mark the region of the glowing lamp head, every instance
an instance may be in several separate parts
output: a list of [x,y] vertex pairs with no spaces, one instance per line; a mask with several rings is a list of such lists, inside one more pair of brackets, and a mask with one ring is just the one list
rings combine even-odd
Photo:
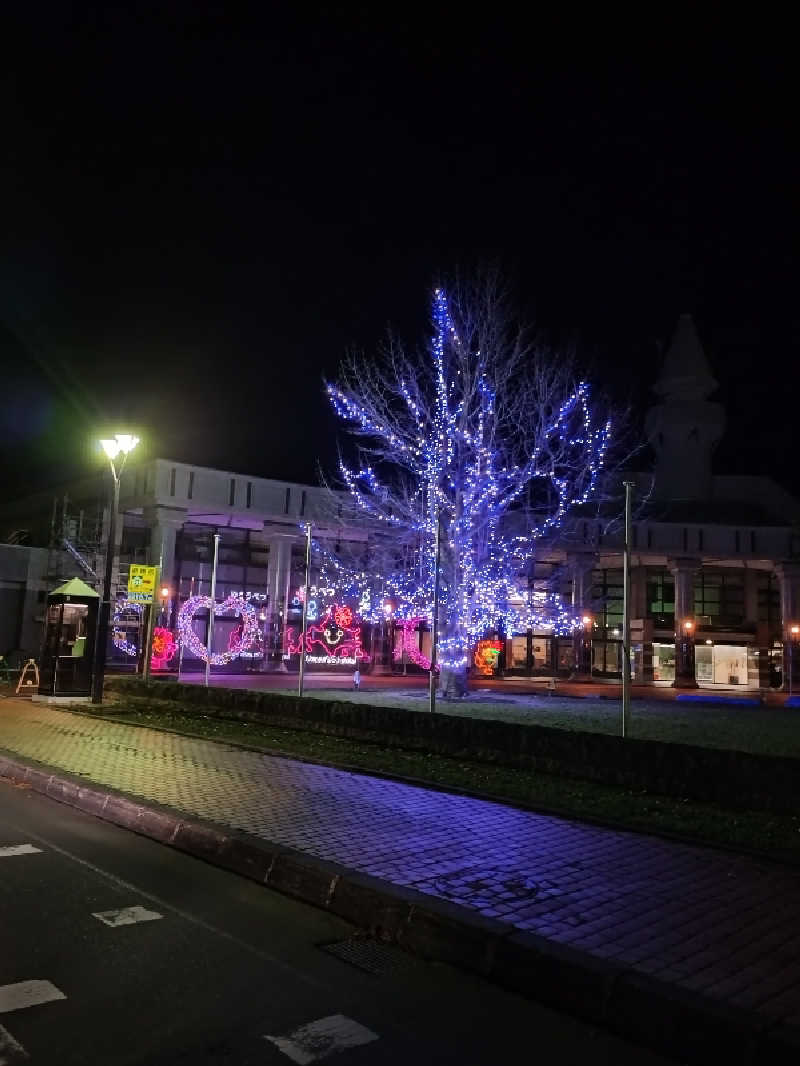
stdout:
[[794,624],[790,627],[790,631],[793,637],[797,637],[800,633],[800,625]]
[[582,623],[584,627],[588,627],[591,623],[592,620],[590,616],[584,615],[582,618]]
[[100,443],[107,457],[112,460],[116,458],[120,451],[119,443],[114,439],[102,439]]
[[692,620],[684,620],[683,627],[687,634],[692,632],[694,628],[694,624]]
[[161,590],[161,597],[164,599],[168,598],[169,596],[170,591],[168,587],[162,587]]
[[107,457],[112,461],[120,454],[126,455],[132,451],[139,442],[139,438],[133,435],[127,434],[115,434],[114,439],[101,439],[100,443]]

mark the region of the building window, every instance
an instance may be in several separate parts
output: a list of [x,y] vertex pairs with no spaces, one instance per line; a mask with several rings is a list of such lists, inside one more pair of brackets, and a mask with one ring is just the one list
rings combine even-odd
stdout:
[[593,571],[592,602],[597,621],[608,630],[620,629],[622,625],[623,611],[623,579],[621,570],[603,570]]
[[648,571],[646,588],[647,600],[647,616],[655,619],[661,628],[667,627],[671,629],[674,624],[675,605],[674,600],[674,578],[668,571]]
[[252,502],[252,482],[248,481],[246,488],[246,506],[248,509],[251,508]]
[[767,623],[772,627],[778,627],[781,623],[780,594],[780,585],[776,574],[768,571],[759,571],[757,581],[758,613],[758,621]]
[[175,496],[176,488],[176,468],[172,467],[170,474],[170,496]]
[[285,493],[285,514],[289,515],[291,500],[291,488],[287,486]]
[[187,496],[188,500],[193,498],[194,485],[195,479],[195,472],[190,470],[188,477],[188,481]]
[[302,490],[301,497],[300,515],[303,516],[305,515],[306,499],[306,490]]
[[733,570],[729,572],[703,570],[695,576],[694,593],[694,610],[699,622],[714,626],[739,625],[744,621],[744,594],[743,571]]
[[236,484],[235,479],[231,478],[229,488],[229,506],[233,506],[235,503],[235,498]]

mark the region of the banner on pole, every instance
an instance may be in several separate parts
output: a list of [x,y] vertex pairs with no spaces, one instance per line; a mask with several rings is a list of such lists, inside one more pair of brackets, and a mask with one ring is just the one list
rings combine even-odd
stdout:
[[131,564],[128,579],[128,599],[135,602],[153,604],[157,578],[158,567],[135,564]]

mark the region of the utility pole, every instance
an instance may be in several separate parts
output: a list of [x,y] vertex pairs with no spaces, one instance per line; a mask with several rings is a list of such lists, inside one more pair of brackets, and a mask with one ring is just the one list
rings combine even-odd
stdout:
[[623,648],[622,677],[622,737],[628,734],[630,727],[631,675],[631,583],[632,493],[634,482],[625,480],[625,532],[623,568]]
[[309,596],[311,551],[312,525],[308,521],[306,531],[305,579],[300,640],[300,652],[298,694],[301,698],[304,693],[306,642],[307,609]]
[[429,709],[431,713],[435,713],[436,705],[436,675],[438,632],[439,597],[440,585],[440,544],[441,522],[440,512],[437,506],[436,517],[434,595],[431,640],[431,656],[429,686]]
[[207,653],[205,667],[205,686],[209,687],[212,648],[216,587],[216,583],[220,534],[214,533],[214,544],[213,559],[210,590],[210,601],[207,640]]

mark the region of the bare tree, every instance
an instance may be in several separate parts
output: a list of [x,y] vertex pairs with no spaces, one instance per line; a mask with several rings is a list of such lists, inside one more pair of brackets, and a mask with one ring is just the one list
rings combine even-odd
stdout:
[[577,376],[573,361],[541,344],[509,311],[507,296],[496,274],[433,293],[433,334],[426,351],[411,355],[392,337],[377,359],[350,357],[342,367],[338,383],[327,385],[328,396],[356,439],[356,463],[340,460],[340,477],[371,534],[372,560],[357,568],[325,552],[325,560],[359,587],[395,597],[398,617],[431,619],[436,565],[436,530],[440,527],[440,578],[439,649],[444,694],[464,694],[470,650],[475,640],[493,630],[518,631],[545,624],[555,632],[569,632],[576,623],[557,596],[532,592],[526,578],[537,555],[573,511],[598,497],[610,432],[610,420],[591,416],[588,385]]

